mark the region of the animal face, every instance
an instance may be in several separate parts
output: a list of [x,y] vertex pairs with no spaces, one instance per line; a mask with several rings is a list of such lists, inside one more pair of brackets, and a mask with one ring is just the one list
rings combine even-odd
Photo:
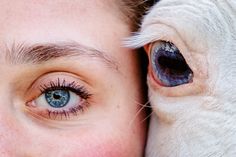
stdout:
[[162,0],[153,6],[144,18],[140,31],[127,43],[133,47],[144,47],[149,58],[148,76],[149,96],[153,112],[151,119],[146,154],[147,157],[229,157],[236,156],[236,51],[236,0]]

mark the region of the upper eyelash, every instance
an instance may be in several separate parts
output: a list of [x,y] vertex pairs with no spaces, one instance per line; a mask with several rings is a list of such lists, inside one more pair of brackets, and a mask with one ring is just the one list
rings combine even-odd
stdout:
[[40,88],[41,93],[44,93],[51,90],[56,90],[60,89],[69,90],[75,93],[82,98],[86,100],[87,99],[91,97],[91,95],[83,86],[79,85],[78,84],[76,81],[73,81],[69,83],[68,84],[64,78],[62,82],[59,77],[55,83],[55,81],[51,81],[47,84],[41,85]]

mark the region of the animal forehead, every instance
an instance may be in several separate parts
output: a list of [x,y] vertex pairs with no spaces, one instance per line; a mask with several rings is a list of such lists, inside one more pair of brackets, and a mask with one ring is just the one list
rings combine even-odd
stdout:
[[209,9],[209,8],[213,9],[222,10],[230,10],[234,12],[235,14],[236,8],[236,1],[234,0],[197,0],[199,1],[193,0],[156,0],[155,3],[156,4],[154,7],[154,8],[159,7],[178,7],[183,9],[187,6],[189,6],[191,10],[192,9],[198,9],[202,11],[210,10]]
[[158,29],[154,27],[149,27],[154,25],[162,24],[166,25],[175,29],[181,34],[183,38],[187,40],[194,41],[198,39],[204,39],[215,44],[222,43],[222,37],[229,38],[228,36],[235,37],[236,35],[236,0],[174,0],[161,0],[155,4],[144,19],[142,26],[143,33],[147,29],[149,29],[147,32],[151,32],[150,29],[154,29]]

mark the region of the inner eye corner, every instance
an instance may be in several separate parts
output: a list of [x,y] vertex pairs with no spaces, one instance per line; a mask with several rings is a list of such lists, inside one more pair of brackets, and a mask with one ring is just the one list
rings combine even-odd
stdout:
[[152,47],[153,43],[148,43],[143,46],[144,51],[148,54],[150,54],[151,50],[152,52]]

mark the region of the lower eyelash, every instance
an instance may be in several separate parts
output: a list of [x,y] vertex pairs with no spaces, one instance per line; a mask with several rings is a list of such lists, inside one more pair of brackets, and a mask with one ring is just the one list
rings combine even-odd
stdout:
[[54,120],[58,118],[59,115],[61,120],[64,119],[62,118],[69,119],[71,115],[76,116],[79,114],[80,111],[82,113],[84,110],[86,106],[87,108],[88,103],[85,102],[81,105],[79,105],[75,107],[71,108],[67,111],[68,110],[56,111],[52,111],[47,109],[48,117],[48,118],[53,119],[54,119]]

